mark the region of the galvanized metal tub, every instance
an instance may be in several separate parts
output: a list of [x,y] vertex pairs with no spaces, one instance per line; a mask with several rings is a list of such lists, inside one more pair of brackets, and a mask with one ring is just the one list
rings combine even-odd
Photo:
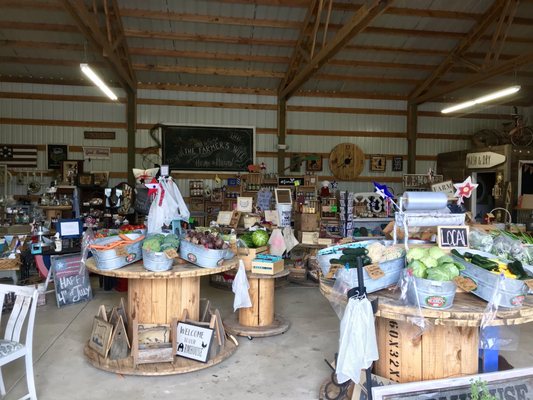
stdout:
[[[96,250],[92,249],[91,251],[94,257],[98,268],[104,270],[112,270],[120,268],[140,260],[142,259],[142,240],[128,245],[108,250]],[[122,239],[118,236],[111,236],[103,238],[96,239],[94,243],[96,245],[106,245]],[[125,234],[130,240],[135,240],[143,236],[141,233],[131,233],[129,234]]]
[[413,305],[419,305],[424,308],[433,309],[447,309],[452,307],[456,291],[456,284],[452,281],[437,281],[411,276],[409,280],[407,295],[408,302]]
[[198,266],[206,268],[215,268],[222,265],[224,261],[232,259],[235,255],[231,250],[227,249],[221,250],[207,249],[200,245],[196,245],[184,240],[180,241],[180,257]]

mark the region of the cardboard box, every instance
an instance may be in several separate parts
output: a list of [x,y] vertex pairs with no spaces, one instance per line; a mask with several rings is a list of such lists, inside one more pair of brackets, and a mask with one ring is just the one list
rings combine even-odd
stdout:
[[274,275],[278,273],[283,271],[284,267],[284,261],[281,257],[263,254],[252,260],[252,267],[251,272],[255,274]]
[[324,245],[329,246],[333,244],[333,239],[329,238],[318,238],[318,244],[320,245]]
[[298,231],[298,239],[300,243],[305,244],[318,244],[319,234],[319,232],[304,232],[300,231],[299,233]]
[[519,204],[519,208],[526,209],[533,209],[533,195],[531,194],[525,194],[521,196]]
[[252,269],[252,261],[256,258],[258,254],[266,253],[268,250],[268,246],[262,246],[264,247],[254,248],[239,248],[238,251],[238,255],[239,259],[242,259],[244,264],[247,271],[251,271]]
[[300,231],[314,231],[319,229],[319,218],[318,214],[300,214],[298,213],[294,215],[294,222],[295,222],[294,226],[295,230]]

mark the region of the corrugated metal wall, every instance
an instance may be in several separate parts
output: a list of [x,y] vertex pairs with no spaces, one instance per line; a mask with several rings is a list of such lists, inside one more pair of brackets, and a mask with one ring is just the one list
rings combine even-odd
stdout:
[[[76,101],[65,100],[0,98],[0,143],[27,144],[67,144],[73,146],[93,146],[126,147],[125,105],[97,101],[100,95],[97,89],[92,87],[57,86],[33,84],[0,83],[0,92],[5,93],[17,93],[80,96]],[[406,133],[406,103],[401,101],[367,100],[307,97],[291,98],[287,107],[297,107],[299,111],[289,111],[287,118],[287,129],[312,131],[313,135],[293,134],[287,136],[288,152],[307,153],[311,152],[328,153],[337,144],[345,142],[356,143],[366,154],[407,155],[407,142],[406,138],[380,137],[358,137],[344,136],[343,132]],[[277,141],[275,131],[277,121],[275,107],[276,99],[271,96],[149,90],[139,90],[138,121],[144,127],[160,122],[190,124],[255,126],[260,131],[256,136],[256,151],[261,152],[275,152]],[[445,118],[432,116],[419,116],[418,131],[424,133],[467,135],[481,128],[499,128],[503,121],[495,118]],[[469,140],[446,139],[419,139],[417,143],[417,156],[432,156],[442,152],[469,148]],[[126,172],[126,153],[116,151],[110,160],[84,161],[84,171]],[[116,141],[85,140],[82,132],[87,130],[111,130],[116,132]],[[392,172],[390,160],[384,173],[370,172],[368,159],[362,176],[373,177],[379,181],[381,177],[401,177],[402,172]],[[370,182],[339,182],[339,188],[362,192],[373,190]],[[137,147],[141,149],[155,145],[145,129],[137,129]],[[191,102],[194,106],[176,105],[155,105],[143,104],[142,99]],[[258,162],[265,162],[270,173],[276,171],[276,159],[271,156],[257,158]],[[436,163],[427,159],[417,161],[417,173],[424,173]],[[423,114],[440,111],[442,104],[424,104],[418,110]],[[509,114],[509,109],[493,107],[476,113]],[[39,151],[39,169],[46,169],[46,156],[44,151]],[[332,175],[325,158],[321,175]],[[12,183],[12,190],[17,193],[24,192],[25,188]],[[188,184],[180,180],[184,195],[188,194]],[[142,168],[143,156],[137,153],[137,165]],[[69,158],[81,159],[82,153],[71,153]],[[401,183],[390,183],[396,191],[401,191]],[[84,127],[83,122],[101,123],[97,129],[89,124]],[[47,120],[44,124],[34,126],[32,120]],[[91,96],[91,101],[81,101],[85,96]],[[404,174],[408,165],[404,162]],[[122,180],[114,179],[112,183]]]

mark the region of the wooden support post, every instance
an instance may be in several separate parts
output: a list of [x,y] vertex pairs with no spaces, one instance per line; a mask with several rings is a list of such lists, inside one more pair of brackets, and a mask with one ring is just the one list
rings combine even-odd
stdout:
[[130,185],[135,186],[135,178],[132,171],[136,164],[135,158],[136,152],[136,102],[137,98],[135,92],[131,90],[127,90],[127,109],[126,113],[127,119],[127,145],[128,151],[127,160],[128,182]]
[[416,173],[416,151],[417,143],[416,145],[417,137],[417,111],[418,105],[411,103],[408,104],[407,123],[407,128],[408,150],[408,173],[412,174]]
[[285,166],[285,149],[279,148],[280,145],[286,145],[286,113],[287,109],[286,104],[286,98],[278,98],[278,107],[277,114],[278,120],[278,158],[277,167],[278,175],[282,176],[284,174]]

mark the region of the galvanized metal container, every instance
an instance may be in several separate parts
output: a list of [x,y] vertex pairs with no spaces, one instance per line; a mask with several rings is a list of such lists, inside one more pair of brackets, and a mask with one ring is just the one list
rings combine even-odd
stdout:
[[[520,280],[509,278],[500,278],[500,275],[492,273],[457,256],[453,256],[455,260],[461,263],[465,266],[465,270],[461,271],[461,275],[468,277],[477,285],[476,289],[471,292],[486,301],[491,301],[499,279],[503,279],[500,287],[499,306],[510,308],[522,307],[528,289],[524,282]],[[489,258],[497,258],[495,255],[479,251],[469,249],[467,250],[458,250],[461,255],[467,252],[480,255]],[[500,259],[502,261],[508,263],[508,260]]]
[[420,278],[412,276],[409,280],[407,295],[408,302],[413,305],[419,305],[424,308],[435,309],[447,309],[452,307],[454,298],[456,291],[456,284],[452,281],[438,281]]
[[222,265],[224,261],[232,259],[235,255],[231,250],[227,249],[221,250],[207,249],[202,246],[193,244],[187,241],[183,240],[180,243],[180,256],[181,258],[201,267],[208,268],[215,268]]
[[[108,250],[96,250],[92,249],[91,251],[95,259],[98,268],[104,270],[112,270],[120,268],[140,260],[142,259],[142,240],[131,244]],[[94,245],[106,245],[122,239],[118,236],[111,236],[103,238],[96,239]],[[138,239],[144,235],[137,233],[131,233],[129,234],[125,234],[129,239],[134,240]]]
[[166,271],[172,269],[174,259],[168,258],[164,252],[158,252],[148,251],[142,248],[143,264],[144,268],[150,271],[157,272]]

